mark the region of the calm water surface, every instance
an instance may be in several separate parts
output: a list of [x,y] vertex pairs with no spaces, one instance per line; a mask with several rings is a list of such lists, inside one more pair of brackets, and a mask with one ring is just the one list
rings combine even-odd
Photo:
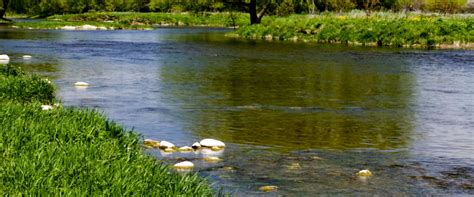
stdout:
[[[193,29],[161,29],[154,31],[52,31],[0,29],[0,53],[10,54],[14,63],[22,63],[25,69],[51,77],[59,87],[58,95],[66,105],[100,109],[113,120],[139,132],[146,138],[170,141],[180,146],[189,145],[201,139],[210,137],[224,141],[229,146],[222,152],[205,152],[182,154],[166,154],[153,149],[150,153],[168,163],[184,160],[194,161],[201,175],[208,178],[218,187],[237,195],[308,195],[325,194],[388,195],[474,194],[474,51],[437,51],[364,48],[352,48],[330,45],[238,41],[224,37],[225,30]],[[357,178],[354,174],[361,169],[370,169],[375,175],[368,179]],[[278,192],[264,193],[257,190],[262,185],[275,185],[279,187]],[[201,158],[214,154],[225,160],[215,163],[207,163]],[[92,85],[86,89],[76,89],[72,84],[77,81],[86,81]],[[32,61],[21,60],[24,54],[33,55]]]

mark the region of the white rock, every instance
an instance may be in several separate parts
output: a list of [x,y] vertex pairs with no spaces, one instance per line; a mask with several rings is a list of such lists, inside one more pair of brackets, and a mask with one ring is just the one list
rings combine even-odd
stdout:
[[170,142],[166,141],[161,141],[160,144],[160,148],[163,149],[172,149],[176,147],[175,145]]
[[30,55],[23,55],[23,59],[31,59],[33,57]]
[[7,64],[9,64],[9,60],[0,60],[0,65]]
[[78,86],[89,86],[89,84],[85,82],[77,82],[73,85]]
[[181,152],[188,152],[193,150],[194,149],[188,146],[182,146],[184,147],[180,147],[178,150]]
[[10,60],[9,56],[5,54],[1,54],[0,56],[0,60]]
[[89,25],[86,24],[86,25],[81,26],[80,29],[83,30],[96,30],[99,28],[97,26]]
[[52,110],[53,108],[53,106],[49,105],[41,105],[42,110]]
[[188,161],[183,161],[185,162],[181,162],[174,165],[175,168],[182,169],[191,169],[195,166],[194,165],[193,163]]
[[107,30],[107,27],[101,26],[96,29],[100,30]]
[[225,147],[225,144],[222,142],[218,140],[212,139],[204,139],[200,141],[201,146],[206,147]]
[[201,148],[201,144],[198,142],[196,142],[192,144],[192,148],[194,149],[198,149]]
[[76,30],[76,27],[74,26],[64,26],[59,29],[66,30]]

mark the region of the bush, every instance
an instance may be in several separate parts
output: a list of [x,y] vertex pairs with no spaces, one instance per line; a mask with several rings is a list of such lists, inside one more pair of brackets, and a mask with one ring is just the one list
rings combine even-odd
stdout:
[[445,13],[454,13],[462,11],[466,6],[467,5],[467,1],[465,0],[425,0],[426,2],[425,7],[427,10]]
[[277,7],[276,11],[276,15],[281,16],[288,16],[294,13],[294,6],[292,1],[286,0]]

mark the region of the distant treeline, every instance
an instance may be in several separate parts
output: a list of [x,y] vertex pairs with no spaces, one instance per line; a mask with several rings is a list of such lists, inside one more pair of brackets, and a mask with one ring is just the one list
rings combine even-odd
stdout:
[[[93,11],[125,11],[148,12],[154,11],[165,12],[181,12],[188,11],[192,12],[215,11],[227,11],[231,10],[240,11],[247,9],[242,3],[248,3],[250,0],[11,0],[7,11],[22,14],[26,14],[34,16],[47,16],[57,14],[62,14],[81,13]],[[468,0],[262,0],[257,3],[262,6],[271,7],[267,9],[267,14],[282,15],[287,15],[295,13],[315,13],[325,11],[345,11],[355,9],[359,9],[368,11],[377,10],[386,10],[401,11],[405,10],[412,11],[416,10],[449,13],[456,13],[464,10]]]

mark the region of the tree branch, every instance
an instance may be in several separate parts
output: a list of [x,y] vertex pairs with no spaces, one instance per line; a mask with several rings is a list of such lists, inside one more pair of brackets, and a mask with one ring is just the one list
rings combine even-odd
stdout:
[[271,3],[269,2],[266,4],[265,4],[261,11],[257,14],[258,18],[259,22],[260,21],[269,8]]

